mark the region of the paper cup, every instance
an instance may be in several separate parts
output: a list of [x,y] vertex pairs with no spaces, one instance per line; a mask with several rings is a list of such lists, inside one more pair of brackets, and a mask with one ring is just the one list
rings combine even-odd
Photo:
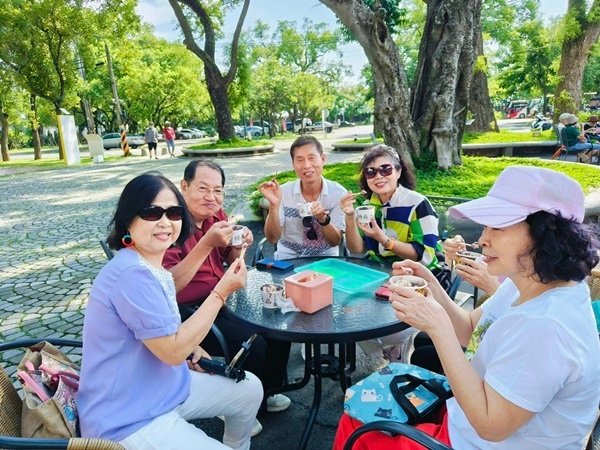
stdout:
[[278,301],[282,299],[284,295],[284,289],[283,285],[277,284],[266,284],[260,287],[261,292],[261,296],[263,301],[263,307],[269,309],[276,309],[277,307]]
[[240,225],[233,225],[233,234],[232,236],[230,245],[235,246],[239,246],[243,244],[243,236],[245,229],[245,227]]
[[363,225],[369,224],[374,217],[375,207],[370,205],[362,205],[364,206],[359,206],[355,209],[358,221]]
[[397,276],[394,276],[389,279],[390,286],[400,286],[410,288],[423,295],[426,295],[427,282],[423,279],[419,277],[412,275],[401,275]]
[[462,263],[463,258],[464,259],[474,261],[476,261],[482,258],[482,254],[480,253],[469,251],[458,251],[457,254],[456,263],[458,264]]
[[299,213],[301,217],[308,217],[312,216],[311,207],[312,209],[312,202],[307,202],[303,203],[299,203],[298,206]]

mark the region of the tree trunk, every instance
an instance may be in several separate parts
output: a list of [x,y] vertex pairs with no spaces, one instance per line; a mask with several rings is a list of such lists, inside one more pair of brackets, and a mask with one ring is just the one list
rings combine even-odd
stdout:
[[409,165],[413,167],[412,156],[418,157],[420,153],[419,140],[411,119],[409,109],[409,90],[404,68],[400,59],[398,49],[385,23],[384,19],[380,14],[376,14],[363,4],[361,0],[342,1],[338,0],[320,0],[323,4],[332,9],[339,19],[349,30],[362,47],[372,68],[375,91],[375,108],[374,115],[376,124],[375,129],[382,132],[385,142],[396,149],[403,157]]
[[2,127],[2,133],[0,139],[0,144],[2,159],[3,162],[10,161],[10,156],[8,148],[8,144],[9,124],[8,119],[9,115],[6,113],[0,110],[0,120]]
[[63,113],[60,110],[61,106],[55,104],[55,111],[58,129],[58,151],[60,160],[66,160],[66,152],[64,146],[64,139],[62,127],[59,116]]
[[469,97],[476,52],[474,45],[477,31],[480,27],[481,0],[430,0],[427,4],[427,17],[420,48],[411,108],[413,120],[421,138],[421,148],[426,148],[436,156],[438,168],[447,169],[461,162],[460,149],[469,103]]
[[484,132],[499,131],[498,125],[494,113],[493,106],[490,99],[488,86],[487,71],[487,61],[484,55],[483,48],[483,39],[481,29],[479,25],[478,30],[474,35],[476,42],[475,47],[477,54],[470,94],[469,104],[469,108],[473,115],[473,121],[468,127],[468,131]]
[[473,39],[475,28],[480,26],[481,0],[429,0],[428,4],[427,17],[420,48],[415,85],[410,99],[407,80],[397,48],[380,12],[385,10],[376,2],[374,9],[376,13],[363,4],[362,0],[319,0],[334,12],[363,48],[372,68],[375,91],[375,113],[376,129],[382,129],[385,142],[394,147],[412,164],[411,155],[419,159],[423,150],[436,159],[439,168],[446,169],[460,162],[459,146],[467,113],[470,87],[475,53]]
[[230,140],[235,138],[235,132],[231,116],[228,94],[228,86],[216,67],[212,67],[205,62],[204,69],[207,87],[215,112],[216,125],[219,137],[219,140]]
[[558,73],[559,81],[556,91],[554,117],[558,117],[563,112],[576,113],[582,105],[582,89],[583,73],[589,57],[591,48],[598,40],[600,36],[600,22],[597,18],[600,11],[600,2],[595,0],[589,13],[586,14],[586,0],[569,0],[567,15],[579,28],[579,33],[571,30],[562,45],[560,65]]
[[30,108],[32,113],[31,124],[32,136],[34,148],[34,160],[38,160],[42,158],[41,151],[41,145],[39,133],[39,126],[37,118],[37,112],[36,95],[30,95]]

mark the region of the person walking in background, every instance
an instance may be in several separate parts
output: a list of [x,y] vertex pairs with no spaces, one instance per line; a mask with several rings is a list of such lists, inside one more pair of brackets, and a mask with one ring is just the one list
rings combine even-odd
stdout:
[[152,153],[154,150],[154,155],[155,159],[158,159],[157,152],[158,136],[158,132],[154,126],[153,122],[149,122],[148,126],[145,131],[144,138],[148,146],[149,155],[149,159],[152,159]]
[[[205,373],[198,364],[200,357],[210,357],[200,345],[229,295],[246,285],[245,263],[240,257],[234,260],[197,311],[182,323],[177,309],[173,276],[161,266],[163,255],[169,247],[182,245],[192,231],[192,219],[185,206],[184,199],[172,182],[160,175],[145,173],[131,180],[124,188],[111,221],[108,245],[117,252],[96,277],[90,292],[83,328],[83,358],[77,402],[82,436],[117,441],[127,450],[175,449],[248,450],[255,416],[263,395],[261,384],[255,375],[247,371],[245,379],[237,383],[235,379]],[[225,428],[222,443],[208,436],[187,420],[219,416],[225,416]]]
[[163,128],[163,136],[166,142],[167,148],[171,158],[176,156],[174,154],[175,150],[175,130],[171,126],[169,121],[165,121],[165,124]]
[[269,204],[269,210],[264,227],[264,235],[270,243],[278,244],[274,257],[279,260],[288,259],[300,256],[338,256],[344,228],[344,215],[340,208],[339,203],[346,190],[338,183],[325,179],[322,175],[326,160],[321,143],[314,136],[302,135],[293,142],[290,149],[293,167],[298,179],[281,185],[275,179],[261,184],[259,190]]

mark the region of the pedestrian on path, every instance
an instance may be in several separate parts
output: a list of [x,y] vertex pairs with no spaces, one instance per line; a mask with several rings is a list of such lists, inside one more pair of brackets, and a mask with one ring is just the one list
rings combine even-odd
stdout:
[[171,126],[169,121],[166,121],[163,130],[163,136],[165,140],[170,157],[175,157],[174,153],[175,151],[175,145],[174,141],[176,136],[175,131]]
[[155,159],[158,159],[157,153],[158,137],[158,132],[151,121],[146,129],[144,137],[146,142],[148,146],[149,154],[149,159],[152,159],[152,153],[154,150],[154,155]]

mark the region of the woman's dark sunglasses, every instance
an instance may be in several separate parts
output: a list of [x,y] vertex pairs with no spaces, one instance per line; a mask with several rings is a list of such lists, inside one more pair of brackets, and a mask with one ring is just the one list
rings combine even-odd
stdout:
[[166,209],[155,205],[144,208],[138,214],[141,219],[148,221],[157,221],[161,219],[166,212],[166,214],[168,219],[174,221],[178,221],[182,220],[183,212],[182,206],[172,206]]
[[305,217],[302,219],[302,223],[304,227],[309,228],[306,235],[309,240],[317,240],[317,234],[315,229],[314,228],[313,224],[312,217]]
[[382,176],[390,176],[393,172],[394,166],[390,164],[383,164],[377,168],[373,167],[368,167],[363,169],[363,173],[366,179],[371,179],[375,178],[376,174],[378,173]]

